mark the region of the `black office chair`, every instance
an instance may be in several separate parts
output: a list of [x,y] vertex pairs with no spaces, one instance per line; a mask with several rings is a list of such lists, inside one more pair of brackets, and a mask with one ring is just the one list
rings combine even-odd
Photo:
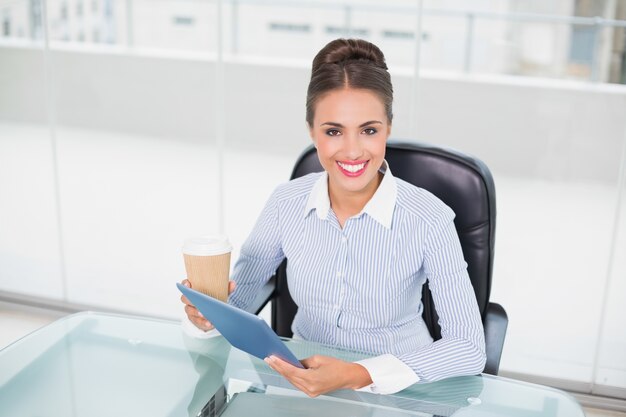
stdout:
[[[422,143],[391,141],[387,143],[386,157],[393,175],[433,193],[456,213],[455,224],[483,321],[485,331],[487,360],[484,372],[497,376],[508,320],[505,310],[498,304],[489,302],[493,266],[496,212],[494,183],[490,172],[484,163],[477,159],[459,152]],[[272,327],[280,336],[292,337],[291,324],[298,309],[291,297],[287,286],[286,263],[285,259],[251,310],[258,312],[272,298]],[[292,173],[292,179],[314,172],[322,172],[315,148],[311,145],[299,156]],[[423,318],[434,340],[441,339],[440,327],[428,283],[423,290]]]

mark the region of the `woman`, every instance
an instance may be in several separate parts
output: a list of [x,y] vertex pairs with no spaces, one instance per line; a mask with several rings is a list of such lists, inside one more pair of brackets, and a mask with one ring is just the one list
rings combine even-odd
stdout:
[[[372,353],[379,356],[353,363],[318,355],[302,360],[306,369],[299,369],[275,357],[266,358],[266,363],[311,397],[344,387],[378,393],[394,393],[418,381],[427,382],[453,376],[481,373],[485,364],[484,330],[454,225],[454,213],[432,194],[394,177],[384,158],[386,142],[391,130],[393,89],[382,51],[367,41],[338,39],[329,43],[315,57],[306,101],[306,120],[324,172],[308,175],[279,186],[270,197],[243,249],[234,269],[230,303],[241,308],[246,307],[284,258],[288,258],[288,285],[298,310],[292,326],[294,337]],[[442,338],[434,343],[422,318],[421,289],[428,280],[440,321]],[[183,299],[189,320],[199,329],[206,331],[213,328],[187,300]]]

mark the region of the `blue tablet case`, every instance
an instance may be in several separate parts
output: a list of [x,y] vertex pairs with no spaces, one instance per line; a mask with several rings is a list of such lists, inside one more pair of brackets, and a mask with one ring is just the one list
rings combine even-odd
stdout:
[[203,315],[206,319],[210,321],[221,334],[235,347],[261,359],[274,355],[300,368],[304,368],[302,364],[267,324],[263,319],[247,312],[177,283],[178,288]]

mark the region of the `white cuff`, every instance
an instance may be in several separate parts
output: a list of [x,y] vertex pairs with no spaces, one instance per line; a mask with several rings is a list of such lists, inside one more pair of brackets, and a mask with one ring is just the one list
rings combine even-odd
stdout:
[[373,383],[367,386],[357,389],[359,391],[381,394],[392,394],[398,392],[419,381],[419,377],[415,373],[410,367],[396,357],[390,354],[386,354],[375,357],[365,359],[355,362],[366,368],[369,373]]
[[184,316],[181,321],[183,331],[187,336],[198,339],[206,339],[221,335],[216,328],[205,332],[197,327],[191,322],[187,316]]

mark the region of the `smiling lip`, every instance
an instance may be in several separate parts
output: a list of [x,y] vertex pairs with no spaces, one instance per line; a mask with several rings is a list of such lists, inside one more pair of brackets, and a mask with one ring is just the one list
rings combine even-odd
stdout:
[[361,161],[337,161],[337,165],[340,171],[345,175],[349,177],[357,177],[361,175],[366,169],[369,162],[370,161],[365,160]]

